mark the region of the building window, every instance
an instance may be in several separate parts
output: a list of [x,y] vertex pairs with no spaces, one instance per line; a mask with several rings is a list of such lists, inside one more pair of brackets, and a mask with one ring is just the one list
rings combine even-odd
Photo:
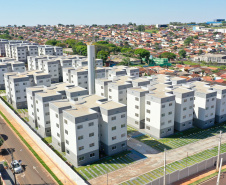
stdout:
[[68,136],[68,131],[66,130],[65,131],[65,132]]
[[101,89],[103,89],[103,86],[101,86]]
[[192,106],[190,106],[189,109],[192,109]]
[[90,146],[88,147],[92,147],[96,144],[92,143],[88,145]]
[[169,132],[173,129],[169,128],[168,131]]
[[56,124],[56,127],[59,128],[59,124]]
[[162,108],[165,108],[165,105],[162,105]]
[[120,101],[120,102],[124,100],[122,98],[118,100]]
[[147,105],[150,105],[152,103],[149,101],[147,101]]
[[49,106],[49,105],[48,103],[43,106],[47,107]]
[[115,126],[111,128],[113,129],[111,130],[116,130],[116,126]]
[[139,117],[139,114],[137,113],[134,114],[136,115],[134,116]]
[[121,128],[123,128],[127,125],[125,124],[123,124],[122,123]]
[[150,118],[146,118],[146,121],[150,122]]
[[194,98],[190,98],[190,101],[194,100],[192,99]]
[[139,98],[137,97],[134,98],[136,99],[134,100],[139,101]]
[[90,122],[89,125],[89,126],[93,126],[94,124],[94,122]]
[[112,92],[111,88],[110,90],[109,88],[109,92]]
[[168,123],[171,123],[172,121],[173,120],[169,120]]
[[61,134],[57,133],[57,136],[60,137],[60,135]]
[[78,124],[77,129],[82,129],[83,127],[83,125],[79,125]]
[[56,118],[58,118],[58,114],[56,114]]
[[84,146],[80,146],[82,147],[79,147],[79,151],[83,150],[84,148]]
[[67,140],[66,139],[66,144],[70,145],[69,144],[69,141]]
[[94,132],[92,133],[91,134],[90,132],[89,137],[93,137],[94,136]]
[[79,161],[83,161],[85,159],[84,155],[83,157],[81,157],[80,156]]
[[120,145],[123,147],[125,147],[127,145],[124,143]]
[[116,116],[114,116],[110,119],[112,120],[116,120]]
[[184,102],[187,102],[187,99],[184,99]]
[[168,115],[171,115],[172,113],[173,112],[169,112]]
[[64,119],[64,123],[67,124],[67,120]]
[[78,136],[78,140],[82,140],[83,138],[83,136]]
[[111,138],[113,139],[111,140],[116,140],[116,136],[115,136]]
[[125,137],[125,133],[120,135],[122,136],[120,137]]
[[122,113],[121,118],[124,118],[125,116],[125,114],[123,114]]
[[183,118],[184,120],[186,117],[186,115],[184,115]]
[[161,114],[161,117],[164,117],[165,115],[165,113]]
[[138,125],[138,121],[134,121],[136,122],[134,123]]
[[150,126],[146,126],[146,129],[150,130]]
[[186,111],[186,107],[182,109],[184,110],[182,111]]
[[172,103],[169,103],[169,106],[172,106]]
[[150,113],[150,110],[147,109],[146,112],[149,113]]
[[48,116],[49,114],[49,112],[46,112],[45,115]]
[[164,122],[162,122],[161,125],[162,126],[166,123]]
[[91,153],[90,156],[90,158],[95,157],[95,153]]
[[214,108],[214,105],[212,105],[211,108]]
[[113,145],[112,150],[115,150],[116,148],[116,146],[114,146]]
[[134,106],[136,107],[134,108],[139,109],[139,106],[137,105]]
[[214,99],[216,98],[212,98],[212,101],[216,100]]
[[66,153],[70,154],[69,150],[66,150]]

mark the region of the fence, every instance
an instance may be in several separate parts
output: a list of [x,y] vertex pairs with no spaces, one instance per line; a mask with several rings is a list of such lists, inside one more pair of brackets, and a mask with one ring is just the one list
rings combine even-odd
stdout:
[[[69,166],[50,148],[46,145],[38,135],[24,122],[11,108],[6,105],[2,99],[0,99],[0,103],[13,117],[13,118],[17,120],[17,121],[29,135],[38,145],[50,158],[51,156],[51,160],[58,165],[60,169],[66,174],[76,183],[80,185],[86,185],[87,183]],[[61,183],[65,183],[67,182],[63,182]]]
[[[205,160],[199,163],[197,163],[191,166],[185,168],[181,170],[178,170],[166,175],[166,184],[171,184],[177,181],[185,178],[195,174],[202,171],[206,169],[214,166],[216,161],[217,161],[217,157],[212,157],[212,158]],[[156,179],[149,183],[146,184],[148,185],[162,185],[163,183],[163,177],[159,177],[161,178]],[[222,153],[220,157],[221,158],[223,158],[223,162],[225,162],[226,160],[226,153]]]

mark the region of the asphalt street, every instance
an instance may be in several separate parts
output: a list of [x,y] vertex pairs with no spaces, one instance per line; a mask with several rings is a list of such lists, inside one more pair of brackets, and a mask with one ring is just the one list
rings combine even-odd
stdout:
[[11,155],[8,153],[11,151],[13,152],[13,156],[15,160],[22,160],[22,165],[24,169],[24,173],[16,174],[16,178],[19,184],[28,185],[40,185],[47,184],[49,185],[56,184],[50,175],[39,162],[28,149],[16,135],[2,119],[0,117],[0,133],[2,137],[3,137],[5,141],[2,147],[1,148],[3,149],[2,153],[1,153],[8,162],[9,163],[11,163]]

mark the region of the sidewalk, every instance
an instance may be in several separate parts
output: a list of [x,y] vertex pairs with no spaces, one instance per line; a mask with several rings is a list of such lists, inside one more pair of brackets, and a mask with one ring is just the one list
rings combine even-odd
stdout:
[[[63,184],[69,184],[67,185],[74,184],[76,184],[61,170],[60,166],[59,166],[52,161],[50,157],[52,156],[48,156],[36,143],[27,133],[16,121],[10,114],[10,113],[7,112],[2,105],[0,105],[0,109],[1,111],[7,118],[17,130],[34,150],[42,159],[46,164],[58,178],[59,179],[60,179]],[[44,168],[43,166],[43,170],[45,170]],[[20,139],[19,136],[18,139]],[[37,160],[35,157],[34,158]],[[55,181],[53,178],[52,179]]]

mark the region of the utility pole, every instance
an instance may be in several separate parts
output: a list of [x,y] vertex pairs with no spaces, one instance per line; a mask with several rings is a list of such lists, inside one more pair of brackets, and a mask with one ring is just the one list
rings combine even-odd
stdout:
[[166,149],[164,149],[164,174],[163,185],[166,185]]
[[107,185],[108,185],[108,167],[107,169]]
[[218,173],[219,167],[220,157],[220,153],[221,143],[222,131],[220,131],[220,134],[218,148],[218,154],[217,159],[216,170]]
[[222,166],[223,158],[221,158],[220,167],[218,174],[217,182],[216,185],[219,185],[220,183],[220,175]]
[[187,153],[186,164],[186,168],[187,166],[188,155],[188,151]]
[[[12,168],[13,168],[13,175],[14,175],[15,185],[18,183],[16,182],[15,170],[14,170],[14,166],[12,165]],[[14,161],[13,152],[12,149],[10,151],[12,162]],[[13,164],[13,163],[12,163]]]

